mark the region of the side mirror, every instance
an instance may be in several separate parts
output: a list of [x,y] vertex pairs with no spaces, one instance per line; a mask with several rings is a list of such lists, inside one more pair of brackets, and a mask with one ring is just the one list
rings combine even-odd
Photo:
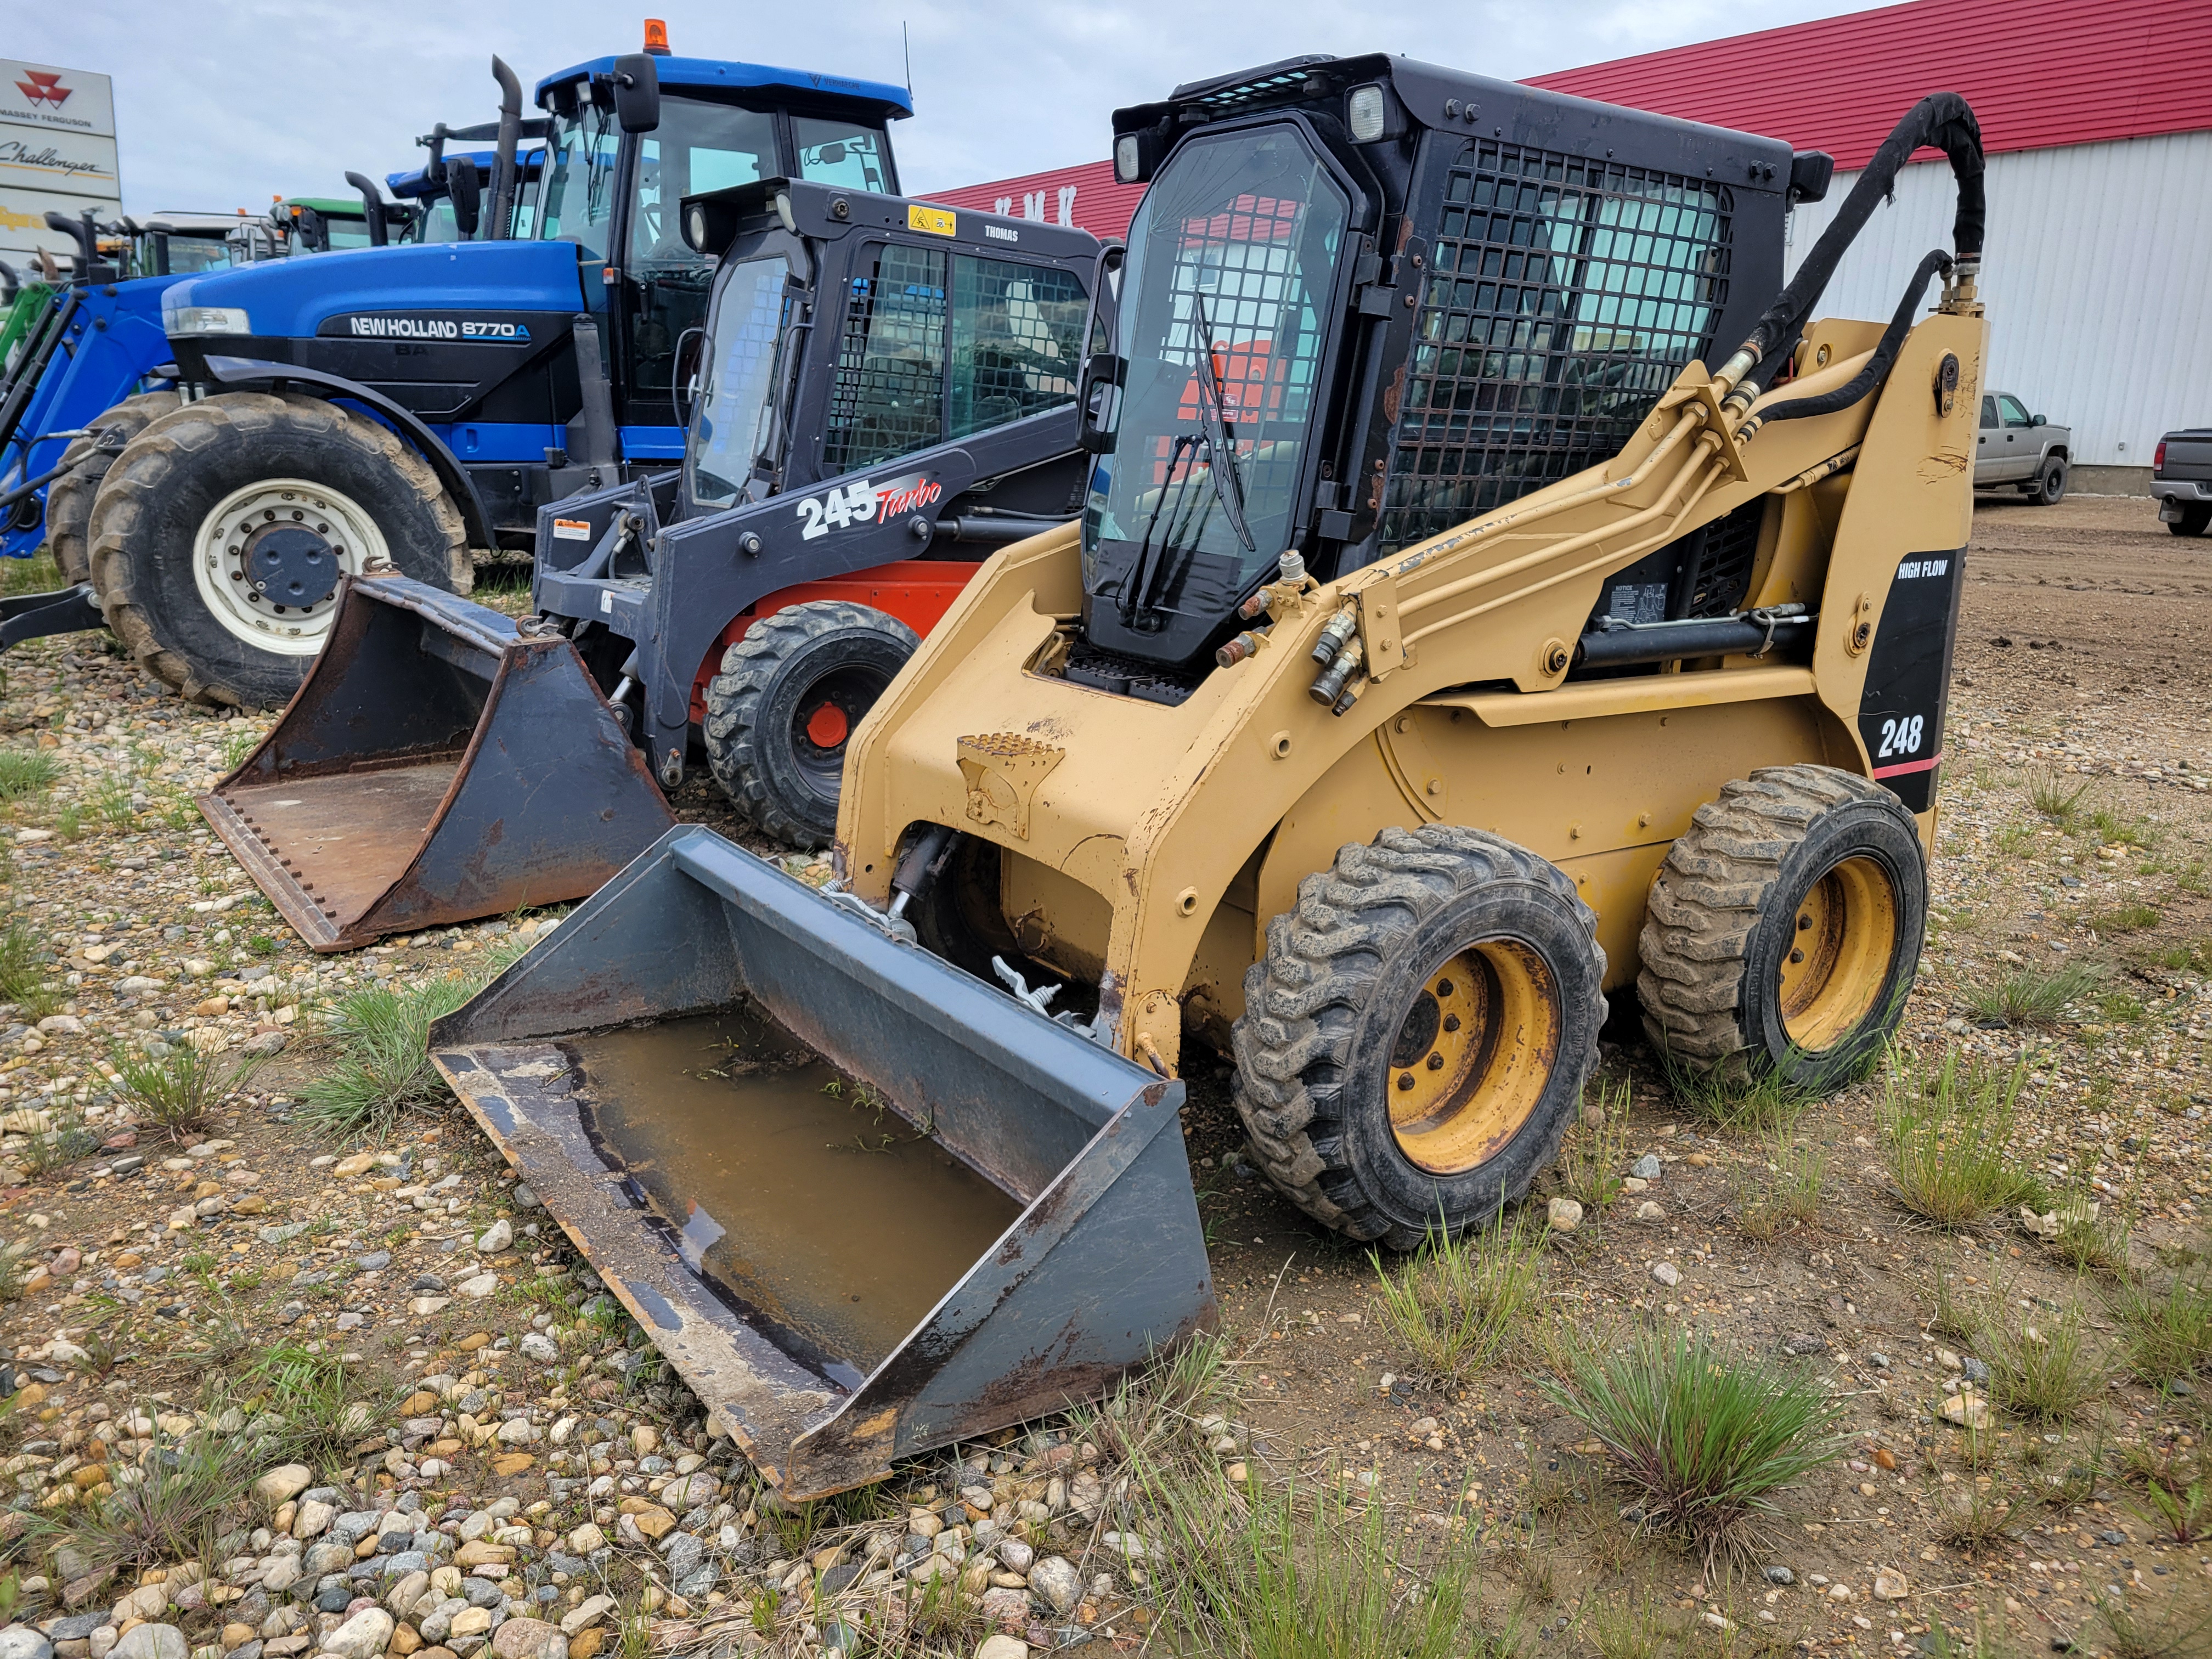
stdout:
[[481,185],[478,171],[472,159],[463,155],[447,160],[447,185],[453,204],[457,230],[463,240],[473,240],[481,220]]
[[2042,427],[2047,423],[2045,416],[2039,414],[2036,414],[2031,416],[2030,427]]
[[1114,447],[1127,362],[1112,353],[1098,353],[1086,358],[1078,397],[1081,412],[1080,447],[1091,453],[1109,453]]
[[648,54],[637,54],[617,58],[612,76],[612,87],[618,125],[624,133],[641,133],[654,131],[660,122],[660,101],[655,59]]

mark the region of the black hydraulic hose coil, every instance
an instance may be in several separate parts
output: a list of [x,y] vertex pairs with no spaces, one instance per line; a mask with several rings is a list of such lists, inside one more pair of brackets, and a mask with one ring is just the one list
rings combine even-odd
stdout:
[[1850,407],[1884,384],[1911,325],[1929,279],[1939,271],[1948,273],[1954,264],[1950,255],[1936,249],[1923,257],[1868,362],[1850,382],[1826,393],[1799,398],[1761,410],[1756,418],[1762,423],[1832,414]]
[[1947,91],[1925,97],[1900,120],[1866,166],[1832,221],[1791,280],[1760,319],[1744,344],[1758,359],[1739,385],[1753,394],[1763,392],[1796,342],[1844,254],[1881,203],[1892,196],[1895,179],[1915,152],[1924,147],[1942,149],[1948,159],[1958,185],[1953,249],[1960,262],[1978,263],[1983,248],[1986,216],[1982,140],[1977,119],[1964,97]]

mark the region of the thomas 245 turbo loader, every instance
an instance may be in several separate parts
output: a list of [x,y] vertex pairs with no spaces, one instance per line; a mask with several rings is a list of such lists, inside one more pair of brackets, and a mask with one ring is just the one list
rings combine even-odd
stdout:
[[[1832,1085],[1894,1030],[1919,958],[1985,331],[1975,290],[1984,221],[1979,131],[1961,99],[1937,94],[1905,117],[1790,283],[1780,272],[1785,207],[1825,191],[1832,164],[1784,144],[1381,56],[1295,59],[1194,85],[1115,118],[1120,176],[1150,183],[1128,240],[1115,343],[1086,368],[1086,440],[1096,453],[1082,521],[1000,550],[869,713],[848,749],[836,843],[843,889],[817,893],[697,828],[676,829],[431,1037],[435,1061],[697,1392],[790,1497],[878,1478],[894,1459],[1060,1404],[1215,1316],[1176,1114],[1183,1042],[1232,1054],[1236,1105],[1271,1179],[1320,1224],[1396,1249],[1488,1220],[1525,1194],[1577,1109],[1611,997],[1637,990],[1647,1030],[1680,1060]],[[1943,150],[1959,182],[1954,252],[1925,258],[1888,324],[1814,318],[1834,263],[1922,145]],[[781,1067],[836,1066],[846,1133],[908,1155],[904,1196],[879,1158],[793,1173]],[[851,1225],[943,1245],[927,1268],[896,1250],[837,1254]],[[945,1206],[1005,1227],[964,1261]]]

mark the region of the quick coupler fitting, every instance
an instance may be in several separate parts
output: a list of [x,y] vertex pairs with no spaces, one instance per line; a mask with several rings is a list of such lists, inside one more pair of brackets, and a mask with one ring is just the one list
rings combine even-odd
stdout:
[[1314,701],[1326,708],[1334,708],[1350,679],[1361,668],[1363,652],[1355,640],[1336,653],[1334,660],[1310,685],[1310,693]]
[[1363,674],[1356,677],[1346,688],[1331,708],[1332,716],[1340,718],[1350,711],[1370,683],[1369,678]]
[[1312,649],[1311,657],[1315,662],[1326,667],[1333,662],[1357,631],[1357,612],[1348,606],[1336,614],[1325,627]]
[[1231,667],[1242,661],[1257,654],[1265,637],[1263,631],[1248,630],[1240,633],[1218,649],[1216,658],[1218,665],[1223,668]]

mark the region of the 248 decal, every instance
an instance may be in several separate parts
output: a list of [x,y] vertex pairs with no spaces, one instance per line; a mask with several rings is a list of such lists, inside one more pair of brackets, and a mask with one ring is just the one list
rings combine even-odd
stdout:
[[1922,745],[1924,716],[1914,715],[1900,719],[1884,719],[1881,725],[1881,739],[1876,759],[1894,756],[1917,754]]

